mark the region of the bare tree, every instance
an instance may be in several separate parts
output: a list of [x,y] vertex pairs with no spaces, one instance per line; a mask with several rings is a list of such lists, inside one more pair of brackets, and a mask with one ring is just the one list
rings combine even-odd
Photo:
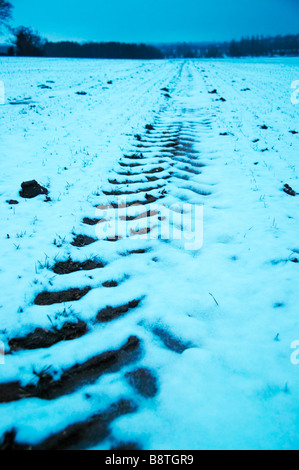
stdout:
[[12,7],[11,3],[6,0],[0,0],[0,24],[4,23],[5,21],[10,19],[12,15]]
[[17,56],[42,56],[44,53],[44,48],[45,40],[40,37],[38,33],[33,31],[32,29],[27,27],[22,26],[13,30],[15,37],[15,42],[16,52]]

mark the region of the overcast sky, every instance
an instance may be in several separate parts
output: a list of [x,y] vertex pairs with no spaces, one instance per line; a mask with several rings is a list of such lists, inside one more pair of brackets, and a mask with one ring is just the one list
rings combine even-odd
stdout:
[[14,7],[13,26],[23,25],[32,27],[49,40],[109,41],[140,42],[205,41],[238,39],[244,36],[260,34],[269,35],[299,33],[299,0],[147,0],[10,0]]

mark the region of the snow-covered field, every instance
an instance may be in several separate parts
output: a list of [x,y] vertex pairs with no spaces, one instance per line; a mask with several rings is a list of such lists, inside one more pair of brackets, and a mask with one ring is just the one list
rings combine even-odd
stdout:
[[[299,449],[299,367],[293,342],[299,339],[298,292],[299,271],[298,204],[299,106],[291,102],[291,83],[299,78],[299,59],[196,61],[110,61],[0,58],[0,81],[4,82],[7,100],[0,107],[0,237],[1,257],[0,338],[5,352],[0,365],[0,447],[44,449],[143,449],[147,450],[242,449]],[[20,197],[21,183],[35,180],[49,192],[33,198]],[[188,224],[188,212],[196,211],[196,233]],[[181,237],[166,233],[171,226]]]

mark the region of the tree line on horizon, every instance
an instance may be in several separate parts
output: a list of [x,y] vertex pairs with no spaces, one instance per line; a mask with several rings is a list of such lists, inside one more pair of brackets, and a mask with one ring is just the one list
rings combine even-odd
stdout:
[[43,49],[43,55],[46,57],[57,57],[80,58],[124,59],[126,58],[133,59],[162,59],[163,57],[161,51],[157,48],[153,46],[142,44],[137,44],[135,43],[131,44],[116,42],[100,42],[102,43],[91,42],[80,44],[76,42],[68,41],[63,41],[59,42],[45,42]]
[[236,57],[255,57],[294,56],[299,56],[299,34],[295,35],[288,35],[282,36],[280,35],[272,37],[254,36],[250,38],[243,38],[239,41],[233,40],[229,42],[211,43],[187,43],[169,44],[160,46],[160,50],[165,58],[213,58]]
[[114,59],[152,59],[175,58],[212,58],[235,57],[258,57],[289,56],[299,56],[299,35],[292,35],[269,37],[264,37],[254,36],[250,38],[243,38],[239,41],[235,41],[219,43],[186,43],[151,45],[131,43],[109,42],[89,42],[81,44],[73,41],[50,42],[45,40],[29,28],[21,27],[14,30],[14,42],[7,51],[7,55],[22,56],[67,58],[91,58]]

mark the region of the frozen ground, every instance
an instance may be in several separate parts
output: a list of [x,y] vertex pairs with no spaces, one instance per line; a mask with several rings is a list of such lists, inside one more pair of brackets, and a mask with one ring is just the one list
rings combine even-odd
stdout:
[[[0,432],[2,448],[87,449],[135,448],[140,449],[299,449],[299,366],[291,363],[292,342],[299,339],[298,297],[299,242],[298,237],[299,195],[283,191],[285,183],[298,193],[299,105],[291,104],[291,82],[299,79],[299,59],[228,61],[107,61],[0,58],[0,78],[5,84],[7,104],[0,106],[0,209],[1,213],[0,328],[6,363],[0,365]],[[163,235],[170,225],[188,238],[174,209],[184,203],[186,211],[203,206],[203,243],[201,247],[201,224],[197,225],[193,249],[187,249],[184,240],[156,236],[160,227]],[[48,190],[48,203],[44,194],[31,199],[19,196],[22,182],[35,180]],[[56,265],[70,259],[74,262],[92,261],[88,271],[78,264],[67,274],[70,264]],[[71,245],[79,234],[94,238],[88,246]],[[121,217],[117,233],[112,226],[116,215]],[[121,201],[129,205],[117,211],[115,205]],[[90,225],[95,217],[107,221]],[[131,217],[142,214],[135,224]],[[126,237],[128,226],[135,229]],[[110,241],[115,234],[123,238]]]

